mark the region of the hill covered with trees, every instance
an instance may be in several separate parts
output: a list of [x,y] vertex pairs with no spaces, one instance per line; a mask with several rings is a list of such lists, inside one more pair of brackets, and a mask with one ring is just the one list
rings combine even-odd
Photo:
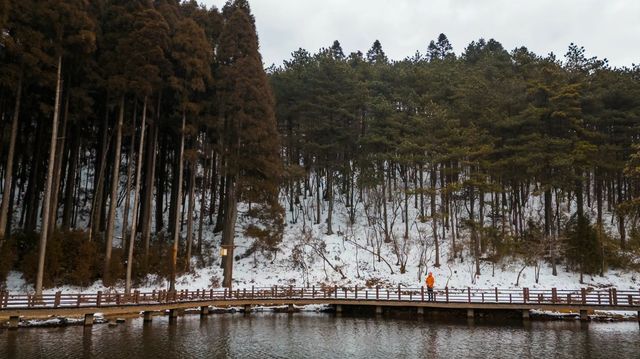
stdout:
[[[278,118],[283,144],[283,156],[289,177],[285,187],[289,211],[294,212],[299,196],[315,195],[319,209],[323,200],[329,202],[326,218],[319,211],[311,217],[316,224],[326,220],[328,234],[332,234],[332,210],[335,200],[346,204],[352,224],[363,207],[369,225],[378,229],[383,241],[391,245],[401,272],[408,244],[417,223],[428,224],[428,238],[433,241],[435,268],[467,252],[474,262],[476,275],[481,274],[481,261],[495,262],[507,254],[551,264],[555,276],[559,263],[582,273],[604,273],[610,265],[625,267],[638,261],[638,196],[637,139],[640,121],[640,68],[610,68],[605,60],[585,56],[585,49],[571,43],[563,61],[552,54],[541,57],[520,46],[509,53],[498,41],[480,39],[469,44],[460,57],[455,55],[445,34],[426,45],[426,51],[400,61],[390,61],[377,40],[366,54],[357,52],[345,55],[338,41],[314,54],[300,48],[282,67],[271,68],[271,79],[278,99]],[[442,245],[450,246],[447,259],[440,255]]]
[[[337,236],[352,242],[358,269],[358,249],[402,275],[416,258],[419,270],[465,261],[480,276],[484,263],[497,263],[506,258],[519,258],[527,265],[550,265],[555,276],[560,265],[580,273],[602,274],[610,268],[637,268],[640,250],[639,213],[640,152],[637,146],[640,127],[640,67],[611,68],[605,60],[586,57],[584,48],[571,44],[564,58],[536,55],[523,47],[508,51],[496,40],[475,40],[457,57],[444,33],[426,45],[424,52],[397,62],[388,59],[379,40],[368,51],[345,54],[338,41],[314,54],[300,48],[282,65],[263,70],[254,20],[247,0],[230,0],[221,10],[199,6],[195,1],[161,0],[28,0],[17,2],[0,1],[0,168],[2,191],[0,210],[0,282],[14,269],[40,292],[42,288],[69,284],[86,286],[99,279],[107,287],[123,279],[127,292],[150,274],[169,279],[172,289],[177,275],[222,263],[224,279],[211,285],[232,285],[233,262],[244,263],[258,256],[268,263],[282,251],[291,270],[328,265],[334,272],[346,277],[328,245]],[[238,248],[237,237],[248,243]]]

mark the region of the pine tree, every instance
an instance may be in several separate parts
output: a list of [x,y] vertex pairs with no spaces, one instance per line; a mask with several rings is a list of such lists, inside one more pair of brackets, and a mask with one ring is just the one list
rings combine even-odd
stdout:
[[384,64],[388,63],[388,59],[385,53],[379,40],[375,40],[372,46],[367,53],[366,56],[368,62],[374,64]]
[[437,42],[431,41],[428,46],[427,52],[427,56],[430,61],[439,60],[444,60],[456,55],[453,54],[453,48],[445,34],[441,33],[438,37]]
[[[258,41],[253,18],[246,1],[240,0],[228,3],[223,11],[226,21],[220,40],[219,54],[220,64],[220,80],[218,84],[221,97],[220,114],[224,121],[225,177],[225,216],[222,245],[229,253],[224,260],[224,286],[231,288],[234,251],[235,226],[237,213],[237,203],[239,199],[265,206],[266,212],[281,227],[284,220],[277,201],[281,168],[279,156],[279,144],[274,111],[274,101],[258,49]],[[277,243],[282,232],[278,231],[272,239]]]

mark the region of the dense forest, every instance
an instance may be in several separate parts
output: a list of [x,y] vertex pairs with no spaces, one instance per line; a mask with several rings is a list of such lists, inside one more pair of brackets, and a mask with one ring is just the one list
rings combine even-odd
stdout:
[[[98,279],[108,287],[123,279],[127,292],[150,272],[169,279],[173,288],[177,274],[222,262],[225,286],[230,286],[233,261],[255,252],[277,252],[288,224],[303,222],[303,230],[322,223],[328,236],[344,229],[335,226],[337,207],[346,209],[351,224],[363,217],[377,234],[366,246],[379,255],[381,246],[391,246],[403,273],[415,221],[427,227],[435,249],[434,265],[470,257],[479,275],[482,261],[496,261],[505,254],[540,258],[555,268],[560,263],[581,273],[604,273],[610,266],[631,266],[640,251],[639,215],[640,153],[636,145],[640,131],[640,67],[611,68],[605,60],[586,57],[584,49],[572,43],[562,60],[553,55],[539,56],[522,47],[509,52],[497,40],[474,40],[458,57],[444,34],[424,46],[426,51],[400,61],[389,61],[379,40],[366,52],[344,53],[338,41],[314,54],[300,48],[282,65],[263,69],[253,15],[246,0],[230,0],[221,10],[199,6],[196,1],[160,0],[0,0],[0,175],[2,187],[0,214],[0,283],[15,269],[41,293],[42,288],[66,284],[88,285]],[[255,238],[252,247],[234,254],[234,238],[240,235]],[[236,234],[239,207],[252,223]],[[449,257],[441,258],[441,247],[447,245]],[[228,252],[222,258],[215,248]]]
[[[44,287],[70,283],[85,285],[100,278],[107,287],[126,277],[126,291],[130,292],[133,280],[151,272],[170,278],[174,288],[176,273],[190,271],[191,257],[202,253],[203,222],[215,222],[232,257],[237,202],[252,202],[252,215],[278,228],[283,224],[282,208],[278,204],[278,182],[282,173],[273,96],[262,63],[253,16],[246,0],[229,1],[221,11],[200,6],[194,1],[152,0],[27,0],[1,2],[0,45],[0,124],[3,135],[2,160],[3,194],[0,215],[0,282],[13,267],[23,273],[39,294]],[[278,232],[257,228],[250,233],[272,248],[278,241]],[[225,279],[230,280],[232,261],[225,262]]]
[[[444,33],[420,52],[401,61],[389,61],[379,40],[366,52],[344,53],[338,40],[314,55],[301,48],[281,67],[271,69],[271,79],[278,102],[278,118],[288,179],[285,188],[289,211],[294,212],[299,195],[317,195],[317,208],[321,208],[321,201],[328,201],[328,217],[323,219],[319,210],[315,215],[314,223],[327,222],[328,233],[332,232],[332,207],[337,199],[349,209],[350,222],[354,222],[358,206],[364,207],[369,226],[378,227],[384,242],[391,244],[402,272],[413,220],[411,207],[418,212],[417,221],[432,224],[429,235],[434,242],[436,268],[444,260],[451,261],[466,252],[474,259],[476,275],[480,275],[481,261],[494,262],[504,255],[519,255],[527,260],[543,260],[551,264],[555,276],[559,262],[582,273],[604,273],[609,266],[630,266],[639,247],[638,218],[638,157],[636,145],[640,128],[640,67],[611,69],[606,60],[585,56],[585,49],[571,43],[563,61],[552,54],[541,57],[520,46],[509,53],[498,41],[481,39],[471,42],[458,57]],[[446,242],[450,258],[440,258],[440,246]],[[395,221],[403,223],[401,233],[397,236],[392,229]]]

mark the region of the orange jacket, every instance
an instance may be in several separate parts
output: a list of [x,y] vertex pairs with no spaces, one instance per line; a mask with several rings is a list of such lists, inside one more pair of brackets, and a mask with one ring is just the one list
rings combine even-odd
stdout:
[[426,284],[428,288],[433,288],[434,286],[435,280],[433,276],[431,275],[429,275],[426,279]]

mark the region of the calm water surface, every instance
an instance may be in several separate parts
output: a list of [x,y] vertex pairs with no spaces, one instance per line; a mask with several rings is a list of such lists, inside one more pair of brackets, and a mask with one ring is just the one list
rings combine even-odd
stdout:
[[463,321],[449,322],[409,319],[336,317],[330,314],[316,313],[298,313],[293,315],[270,313],[254,313],[246,317],[241,314],[212,315],[203,320],[196,315],[187,315],[170,324],[167,317],[154,317],[153,323],[145,325],[141,319],[133,319],[114,327],[99,324],[89,328],[78,327],[23,329],[16,331],[0,330],[0,358],[270,358],[612,358],[640,358],[640,328],[637,322],[606,323],[554,322],[509,323],[493,324]]

